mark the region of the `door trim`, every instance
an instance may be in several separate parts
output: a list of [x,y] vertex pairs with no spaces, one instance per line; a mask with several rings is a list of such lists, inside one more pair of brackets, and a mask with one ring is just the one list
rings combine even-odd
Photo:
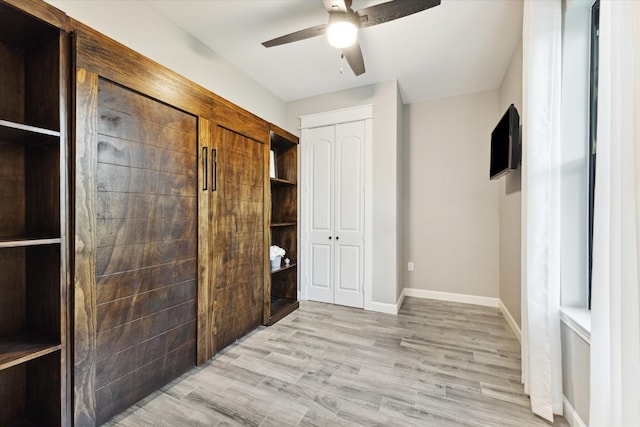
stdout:
[[370,119],[373,119],[373,103],[361,106],[318,113],[300,116],[301,125],[300,128],[302,130],[310,128],[320,127]]
[[361,106],[318,113],[301,116],[301,138],[300,142],[301,154],[299,161],[299,185],[301,183],[299,219],[301,233],[299,246],[301,263],[300,276],[300,299],[307,300],[307,292],[309,284],[308,275],[309,271],[308,256],[306,248],[308,242],[307,227],[308,215],[301,215],[302,211],[306,213],[310,206],[308,180],[308,169],[304,167],[309,157],[308,144],[308,130],[312,128],[357,121],[364,121],[365,125],[364,168],[364,187],[365,195],[364,199],[365,217],[364,244],[364,309],[375,311],[372,296],[372,184],[373,177],[372,164],[373,124],[373,104],[366,104]]

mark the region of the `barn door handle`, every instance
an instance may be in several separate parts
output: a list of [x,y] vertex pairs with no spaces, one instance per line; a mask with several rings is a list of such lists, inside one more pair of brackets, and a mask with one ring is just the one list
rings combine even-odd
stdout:
[[213,184],[212,191],[217,191],[217,149],[212,149],[212,154],[213,160],[212,158],[213,164],[213,173],[212,171],[213,179]]
[[203,155],[204,171],[204,186],[203,191],[209,190],[208,189],[208,147],[203,147],[202,150]]

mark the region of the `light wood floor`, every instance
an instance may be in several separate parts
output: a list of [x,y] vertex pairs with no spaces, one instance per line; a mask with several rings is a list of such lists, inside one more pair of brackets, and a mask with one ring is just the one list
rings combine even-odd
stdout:
[[[288,426],[549,426],[547,422],[533,415],[521,384],[519,344],[500,312],[493,308],[406,297],[399,316],[388,315],[343,307],[303,301],[299,309],[272,327],[259,329],[228,348],[207,364],[194,369],[110,421],[108,426],[221,426],[225,425]],[[554,425],[569,426],[561,417]]]

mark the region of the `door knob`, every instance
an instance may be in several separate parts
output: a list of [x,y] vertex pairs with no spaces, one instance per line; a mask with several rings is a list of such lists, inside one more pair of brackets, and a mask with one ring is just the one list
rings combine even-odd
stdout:
[[339,236],[336,236],[336,240],[339,240]]
[[332,238],[333,237],[329,236],[328,239],[331,240]]

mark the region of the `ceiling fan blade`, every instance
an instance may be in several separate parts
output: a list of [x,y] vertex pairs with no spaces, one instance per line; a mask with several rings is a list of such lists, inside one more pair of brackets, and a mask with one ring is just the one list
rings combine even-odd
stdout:
[[360,27],[367,27],[391,21],[406,16],[440,5],[441,0],[395,0],[361,9],[355,12],[360,18]]
[[359,44],[357,41],[351,46],[343,49],[343,54],[349,65],[353,71],[356,76],[362,75],[365,71],[364,61],[361,49]]
[[324,34],[328,24],[322,24],[295,32],[270,40],[262,43],[263,46],[267,48],[285,44],[319,36]]

